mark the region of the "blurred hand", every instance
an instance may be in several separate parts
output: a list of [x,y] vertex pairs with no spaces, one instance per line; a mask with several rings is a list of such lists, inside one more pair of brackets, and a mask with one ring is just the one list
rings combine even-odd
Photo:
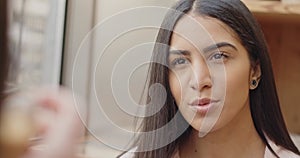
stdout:
[[[41,90],[33,90],[35,91],[22,95],[27,95],[31,97],[30,102],[31,106],[35,106],[30,108],[32,115],[33,115],[31,119],[33,123],[34,130],[27,130],[30,131],[34,131],[34,136],[41,139],[34,144],[26,143],[25,150],[22,154],[21,158],[72,158],[76,157],[76,150],[79,139],[83,139],[84,130],[83,125],[78,115],[74,100],[71,93],[65,89],[43,89]],[[19,99],[17,95],[15,99]],[[17,132],[22,132],[22,129]]]

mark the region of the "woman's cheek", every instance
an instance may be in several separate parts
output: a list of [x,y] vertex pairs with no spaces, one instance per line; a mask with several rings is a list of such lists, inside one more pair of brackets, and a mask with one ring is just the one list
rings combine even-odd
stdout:
[[169,81],[171,92],[176,102],[180,102],[181,101],[180,97],[181,99],[181,88],[179,79],[177,78],[174,72],[172,72],[171,74],[170,72]]
[[191,77],[190,78],[191,71],[188,70],[190,69],[184,69],[184,71],[175,71],[171,73],[170,72],[169,81],[171,92],[178,106],[179,105],[184,101],[186,94],[187,96],[190,91],[189,90],[189,81]]

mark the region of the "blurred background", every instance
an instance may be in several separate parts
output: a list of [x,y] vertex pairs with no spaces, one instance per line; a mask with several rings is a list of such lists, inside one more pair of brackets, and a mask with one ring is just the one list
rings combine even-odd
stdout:
[[[122,151],[117,149],[124,148],[130,139],[126,131],[133,131],[134,116],[121,109],[127,106],[115,97],[123,94],[117,94],[114,90],[126,90],[128,96],[123,96],[131,99],[134,103],[138,104],[144,87],[148,64],[144,61],[150,60],[152,48],[159,26],[164,16],[166,8],[171,6],[176,0],[163,1],[155,0],[60,0],[10,0],[10,48],[13,58],[13,63],[8,85],[11,91],[37,85],[56,85],[60,84],[70,88],[85,100],[84,104],[77,104],[86,111],[81,113],[87,128],[86,136],[82,143],[84,148],[83,153],[87,158],[100,157],[114,157]],[[300,77],[299,73],[300,67],[300,48],[297,44],[299,40],[300,21],[300,1],[289,1],[288,4],[278,1],[257,1],[247,4],[259,20],[265,32],[271,51],[280,98],[285,107],[282,108],[288,127],[296,142],[300,146],[299,140],[300,128],[300,108],[296,101],[300,93]],[[283,54],[287,49],[291,55],[286,58]],[[126,67],[133,70],[122,74]],[[122,65],[122,60],[129,65]],[[122,87],[125,83],[129,87]],[[139,61],[143,56],[144,60]]]

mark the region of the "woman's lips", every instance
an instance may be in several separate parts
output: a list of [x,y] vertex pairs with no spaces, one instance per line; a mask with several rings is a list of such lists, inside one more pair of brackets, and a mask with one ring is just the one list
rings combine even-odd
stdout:
[[202,114],[206,114],[211,107],[216,103],[218,102],[218,100],[214,100],[209,98],[199,98],[195,99],[189,104],[191,108],[195,110],[198,113]]

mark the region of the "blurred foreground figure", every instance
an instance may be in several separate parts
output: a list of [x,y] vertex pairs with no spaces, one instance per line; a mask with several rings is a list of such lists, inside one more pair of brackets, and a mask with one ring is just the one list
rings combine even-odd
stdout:
[[8,68],[10,63],[9,54],[7,48],[7,1],[5,0],[1,0],[0,3],[0,59],[0,158],[75,158],[75,152],[76,144],[83,133],[83,128],[80,120],[77,114],[74,101],[70,92],[64,89],[48,89],[28,90],[28,91],[12,95],[7,95],[5,92],[5,84],[7,80],[8,72]]
[[37,90],[30,92],[10,96],[4,103],[5,106],[2,105],[0,138],[1,144],[1,157],[10,158],[68,158],[73,158],[77,152],[75,150],[76,144],[83,133],[83,128],[75,107],[71,94],[67,91],[62,89],[60,90],[47,89],[45,90]]

